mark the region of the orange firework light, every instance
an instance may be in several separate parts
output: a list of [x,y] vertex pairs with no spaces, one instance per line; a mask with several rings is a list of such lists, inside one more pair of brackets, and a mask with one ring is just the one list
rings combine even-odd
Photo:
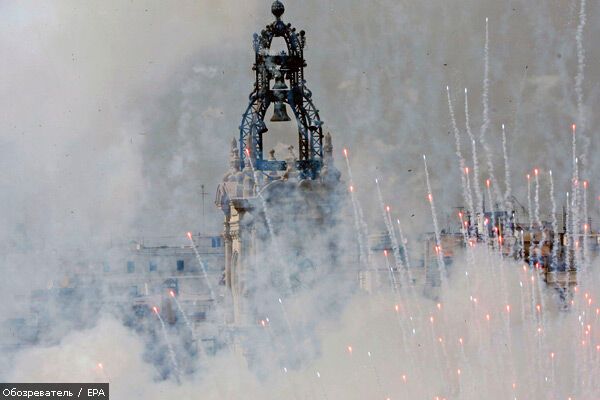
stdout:
[[155,314],[158,314],[159,312],[158,308],[157,306],[153,306],[152,309]]
[[187,236],[191,241],[192,237],[192,233],[191,232],[187,232]]
[[344,148],[343,151],[345,157],[348,157],[348,153],[346,148]]
[[174,299],[175,295],[175,294],[173,290],[170,290],[169,292],[171,297],[173,297]]

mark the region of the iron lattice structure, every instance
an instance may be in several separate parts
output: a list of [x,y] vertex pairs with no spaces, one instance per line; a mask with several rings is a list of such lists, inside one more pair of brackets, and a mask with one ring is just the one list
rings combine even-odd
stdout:
[[[242,170],[250,160],[254,168],[263,171],[273,171],[284,170],[288,167],[285,161],[265,160],[263,156],[263,135],[268,130],[264,120],[265,114],[272,102],[275,106],[275,114],[280,111],[285,119],[278,119],[282,121],[288,120],[284,104],[288,104],[294,113],[298,128],[298,159],[295,164],[303,178],[314,179],[319,175],[323,161],[323,138],[322,123],[318,111],[312,101],[312,93],[306,86],[304,75],[305,62],[303,52],[306,40],[304,30],[297,33],[295,28],[281,20],[284,10],[283,4],[276,0],[272,5],[272,12],[277,19],[258,34],[254,33],[253,44],[255,55],[255,63],[253,67],[256,77],[255,87],[249,97],[249,104],[243,116],[240,126],[239,154]],[[282,37],[285,41],[287,48],[278,54],[271,54],[270,47],[274,37]]]

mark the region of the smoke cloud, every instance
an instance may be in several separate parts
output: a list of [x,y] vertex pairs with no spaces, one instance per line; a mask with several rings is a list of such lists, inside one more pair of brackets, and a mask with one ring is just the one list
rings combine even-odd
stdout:
[[[200,1],[176,2],[1,2],[0,11],[1,130],[0,141],[0,243],[2,320],[29,313],[31,291],[51,287],[67,273],[65,265],[104,257],[108,245],[135,238],[181,235],[188,231],[221,232],[223,215],[213,205],[214,192],[227,168],[230,139],[239,135],[238,126],[253,85],[251,35],[271,21],[270,2]],[[408,2],[404,1],[310,0],[302,2],[287,1],[284,20],[307,32],[307,85],[332,137],[337,165],[344,172],[341,148],[349,148],[355,192],[372,233],[384,229],[373,181],[379,176],[384,198],[402,223],[416,262],[420,256],[416,238],[433,229],[421,156],[426,153],[441,230],[455,218],[454,207],[462,205],[461,179],[445,92],[449,85],[464,155],[470,147],[464,127],[463,88],[468,88],[473,133],[482,126],[485,18],[489,17],[489,127],[486,136],[497,176],[505,176],[501,125],[506,126],[514,196],[526,198],[525,174],[536,166],[542,173],[552,169],[557,203],[562,204],[569,189],[571,124],[580,118],[574,84],[578,72],[576,36],[580,10],[578,2],[545,3],[517,0],[509,2],[466,0]],[[315,284],[284,301],[291,323],[286,325],[279,302],[280,288],[261,291],[255,304],[273,319],[273,325],[255,334],[256,348],[264,352],[261,368],[251,367],[231,348],[220,349],[215,356],[182,361],[185,373],[180,385],[158,366],[167,365],[164,340],[124,327],[119,311],[103,305],[111,296],[92,272],[99,292],[85,293],[84,325],[66,319],[59,305],[50,307],[61,328],[38,346],[10,352],[0,365],[0,378],[5,381],[101,381],[110,379],[112,396],[123,399],[180,397],[227,398],[385,398],[392,395],[422,398],[462,393],[463,398],[477,398],[472,384],[479,376],[488,394],[512,395],[507,365],[520,377],[519,398],[535,398],[526,384],[537,380],[526,367],[528,358],[554,352],[566,355],[554,371],[556,392],[565,398],[578,377],[577,354],[568,356],[576,317],[549,310],[547,330],[555,334],[541,345],[529,341],[519,347],[517,338],[533,329],[530,303],[524,305],[519,266],[483,252],[476,261],[490,266],[489,274],[506,271],[506,292],[481,274],[469,282],[463,273],[474,272],[469,262],[458,257],[443,302],[444,330],[439,332],[427,325],[428,315],[439,312],[434,301],[418,298],[402,303],[419,309],[418,338],[412,338],[409,325],[399,326],[393,310],[399,299],[386,291],[369,297],[339,283],[339,275],[318,272],[304,277]],[[600,35],[599,3],[587,2],[586,25],[580,37],[586,53],[585,79],[580,109],[585,119],[589,159],[582,172],[595,199],[600,163],[593,155],[598,145],[597,124],[600,45],[592,39]],[[352,217],[345,204],[343,228],[306,241],[318,248],[321,242],[335,240],[353,256]],[[265,139],[280,160],[296,139],[292,124],[271,129]],[[273,262],[290,250],[283,240],[277,249],[263,255],[266,268],[297,268],[296,261]],[[515,307],[529,307],[521,316],[502,320],[503,297],[522,299]],[[183,332],[171,331],[178,356],[187,346]],[[482,294],[481,313],[465,295],[475,290]],[[445,376],[440,364],[462,369],[461,375]],[[269,286],[270,275],[258,275],[261,290]],[[455,342],[461,336],[468,342],[464,355]],[[482,185],[489,172],[480,158]],[[492,313],[492,325],[486,326],[484,308]],[[437,334],[454,347],[439,347]],[[512,361],[506,354],[507,343],[514,344]],[[290,338],[289,326],[306,340]],[[541,202],[548,202],[547,187],[542,186]],[[476,318],[478,325],[464,326],[464,320]],[[590,214],[596,221],[598,207],[590,207]],[[10,333],[1,333],[2,344],[9,341]],[[462,356],[479,364],[465,365]]]

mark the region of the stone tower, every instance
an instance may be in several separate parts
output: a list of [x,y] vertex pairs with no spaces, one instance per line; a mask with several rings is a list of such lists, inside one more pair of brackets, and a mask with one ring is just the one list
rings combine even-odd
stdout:
[[[255,63],[253,67],[256,77],[248,108],[244,114],[240,126],[239,140],[232,139],[230,153],[230,168],[217,190],[216,203],[224,213],[225,264],[225,284],[230,289],[233,313],[230,321],[241,327],[254,325],[261,314],[260,295],[273,289],[273,296],[283,297],[300,285],[310,285],[315,274],[309,272],[321,268],[331,268],[336,258],[336,240],[329,233],[336,223],[340,204],[345,192],[340,184],[340,173],[334,165],[332,139],[329,133],[323,134],[322,123],[304,79],[305,62],[303,53],[306,40],[304,30],[297,33],[295,28],[281,20],[284,10],[283,4],[277,0],[271,5],[275,20],[258,34],[254,34]],[[298,153],[292,145],[279,161],[272,149],[266,159],[263,152],[263,135],[269,131],[263,117],[272,104],[274,111],[270,122],[290,121],[286,106],[291,109],[298,125]],[[288,49],[273,55],[269,47],[274,37],[283,37]]]

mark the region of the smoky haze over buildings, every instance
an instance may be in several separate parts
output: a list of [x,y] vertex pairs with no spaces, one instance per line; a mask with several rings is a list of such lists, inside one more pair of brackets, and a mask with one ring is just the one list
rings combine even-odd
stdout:
[[[182,2],[135,1],[59,2],[1,2],[0,9],[1,132],[0,139],[0,257],[4,274],[0,290],[6,316],[16,311],[12,299],[44,284],[60,272],[60,257],[66,250],[96,256],[107,243],[148,236],[183,235],[188,231],[220,232],[222,216],[213,205],[214,192],[227,166],[230,139],[239,135],[238,126],[253,87],[251,35],[272,20],[269,1],[198,1]],[[472,129],[478,135],[482,120],[481,104],[485,18],[489,17],[490,45],[490,128],[486,136],[493,154],[497,175],[503,174],[500,126],[506,124],[517,198],[524,198],[524,175],[534,167],[554,170],[559,204],[564,201],[570,175],[570,126],[577,118],[574,84],[577,71],[576,36],[579,6],[577,1],[528,1],[463,0],[437,1],[287,0],[284,19],[307,31],[306,76],[325,125],[333,135],[334,152],[341,170],[341,148],[349,149],[357,190],[370,222],[380,217],[373,189],[375,176],[381,179],[384,196],[401,216],[410,236],[431,230],[421,155],[426,153],[442,220],[461,202],[458,171],[446,99],[446,84],[450,89],[467,156],[463,108],[464,88],[469,88]],[[585,49],[584,109],[586,120],[583,134],[591,139],[587,151],[592,155],[599,144],[595,129],[599,110],[600,52],[600,3],[589,1],[583,41]],[[265,149],[276,148],[279,160],[285,158],[284,144],[298,144],[285,128],[275,128],[267,134]],[[592,157],[583,174],[592,182],[598,181],[599,159]],[[109,320],[95,336],[116,329]],[[482,179],[487,177],[484,154],[481,150]],[[124,332],[122,345],[133,339]],[[205,186],[205,218],[201,185]]]
[[[211,211],[214,189],[226,167],[229,140],[236,135],[252,82],[251,35],[270,19],[268,2],[194,2],[152,2],[38,3],[3,3],[2,8],[2,83],[2,141],[4,246],[50,246],[81,242],[125,234],[178,233],[201,228],[200,184],[205,183],[207,210]],[[285,17],[307,33],[307,75],[326,124],[335,136],[335,148],[349,147],[356,172],[358,192],[368,192],[374,175],[390,182],[384,189],[399,204],[409,204],[405,211],[422,216],[427,209],[419,206],[413,188],[422,188],[421,153],[430,155],[435,190],[442,192],[447,204],[458,203],[457,192],[443,182],[457,177],[444,88],[449,84],[462,129],[462,88],[469,87],[473,130],[479,130],[485,16],[490,17],[491,97],[491,130],[488,135],[491,146],[499,146],[500,123],[506,123],[514,166],[515,180],[533,166],[563,170],[560,155],[569,144],[569,127],[576,115],[573,85],[576,72],[575,35],[578,8],[575,2],[550,3],[477,1],[415,2],[311,1],[288,5]],[[586,114],[590,128],[595,125],[599,48],[592,39],[597,36],[597,4],[590,2],[584,40],[586,51]],[[219,229],[218,217],[208,218],[211,230]]]

